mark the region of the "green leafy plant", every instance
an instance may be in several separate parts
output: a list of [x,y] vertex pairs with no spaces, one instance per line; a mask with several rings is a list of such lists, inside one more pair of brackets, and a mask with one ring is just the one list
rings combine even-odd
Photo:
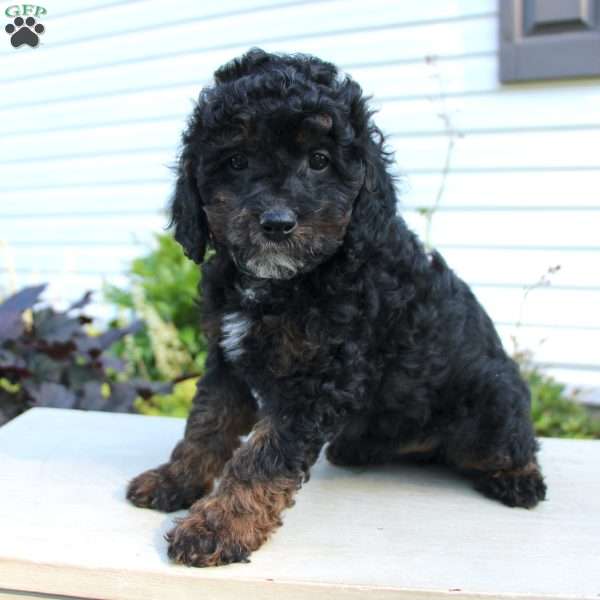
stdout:
[[46,285],[41,285],[23,289],[0,304],[0,426],[31,406],[42,406],[123,412],[132,412],[134,401],[139,396],[147,398],[156,392],[166,393],[172,387],[167,383],[158,384],[138,379],[125,380],[122,376],[127,364],[107,352],[111,345],[127,336],[142,329],[142,322],[134,321],[126,328],[114,328],[91,336],[89,326],[93,320],[81,311],[90,301],[91,296],[89,292],[65,311],[58,311],[50,307],[38,307],[39,298]]
[[600,438],[600,420],[592,415],[581,402],[577,390],[568,390],[566,386],[544,372],[534,361],[532,352],[521,348],[518,339],[520,330],[523,326],[524,310],[531,293],[537,290],[551,285],[552,276],[561,270],[561,265],[553,265],[546,270],[537,281],[524,287],[518,318],[515,324],[515,332],[511,337],[513,348],[512,356],[518,364],[522,375],[530,387],[532,402],[532,417],[537,436],[553,437],[582,438],[592,439]]
[[156,395],[146,399],[142,398],[138,398],[135,403],[135,408],[141,413],[147,415],[158,415],[185,418],[189,414],[198,379],[192,378],[183,381],[175,385],[171,394],[165,395]]
[[521,372],[530,387],[532,399],[532,417],[537,435],[548,437],[560,437],[590,439],[600,438],[600,419],[593,417],[577,399],[577,391],[569,392],[565,386],[546,374],[537,366],[533,363],[531,353],[527,352],[516,352],[514,356],[520,366]]
[[120,327],[125,322],[140,318],[145,321],[147,327],[115,345],[114,350],[117,356],[130,358],[131,376],[148,377],[154,380],[176,380],[198,375],[202,373],[206,352],[206,341],[200,330],[199,313],[197,302],[200,273],[196,265],[185,257],[180,247],[170,235],[155,235],[154,245],[147,254],[133,261],[129,270],[129,283],[127,287],[107,286],[104,291],[106,300],[117,307],[122,314],[113,324]]

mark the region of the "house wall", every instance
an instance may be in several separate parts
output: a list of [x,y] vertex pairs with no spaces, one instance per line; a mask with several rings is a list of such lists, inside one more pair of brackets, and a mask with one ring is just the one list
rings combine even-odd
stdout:
[[[210,82],[213,69],[254,44],[274,51],[308,52],[335,62],[360,82],[380,112],[376,119],[396,153],[401,191],[400,210],[410,225],[440,250],[462,278],[469,282],[494,319],[509,349],[513,338],[565,382],[585,387],[588,398],[600,398],[600,232],[600,80],[594,79],[501,86],[498,81],[496,0],[421,0],[417,2],[346,0],[317,1],[269,0],[173,1],[45,0],[47,14],[41,47],[13,49],[6,37],[0,41],[0,285],[3,292],[33,282],[50,281],[49,299],[66,302],[88,288],[99,290],[104,281],[121,283],[123,269],[167,223],[163,210],[173,183],[172,171],[181,130],[201,86]],[[435,205],[439,196],[439,205],[432,218],[429,233],[422,209]],[[535,287],[543,277],[551,282]],[[544,276],[557,265],[560,271]]]

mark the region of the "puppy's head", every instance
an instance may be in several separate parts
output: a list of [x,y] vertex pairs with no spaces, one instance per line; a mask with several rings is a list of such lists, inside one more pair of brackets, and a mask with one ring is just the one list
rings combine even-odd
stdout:
[[339,79],[335,66],[312,57],[268,54],[256,48],[215,72],[215,85],[203,90],[183,138],[183,146],[178,168],[178,180],[172,204],[172,216],[176,239],[182,244],[187,255],[197,262],[201,262],[208,244],[229,254],[240,270],[257,278],[286,279],[311,270],[334,254],[342,243],[356,208],[357,198],[373,179],[372,156],[380,154],[381,144],[374,141],[365,100],[358,85],[348,78]]

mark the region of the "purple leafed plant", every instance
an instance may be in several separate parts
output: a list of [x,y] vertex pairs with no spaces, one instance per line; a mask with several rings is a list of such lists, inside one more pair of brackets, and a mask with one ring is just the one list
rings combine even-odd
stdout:
[[137,396],[148,398],[157,393],[163,394],[170,392],[171,384],[145,381],[138,379],[124,380],[125,363],[108,352],[110,346],[125,335],[139,331],[144,325],[139,320],[124,328],[111,328],[98,335],[90,335],[84,326],[93,320],[82,312],[92,297],[89,291],[81,299],[62,312],[49,307],[38,307],[39,298],[46,286],[40,285],[23,289],[0,304],[0,426],[30,407],[37,406],[120,412],[133,412],[133,402]]

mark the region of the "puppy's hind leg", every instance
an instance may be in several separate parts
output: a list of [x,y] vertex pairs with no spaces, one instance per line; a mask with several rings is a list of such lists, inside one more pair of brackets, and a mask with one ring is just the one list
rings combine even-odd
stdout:
[[539,447],[535,437],[531,421],[529,391],[512,364],[507,364],[502,372],[496,369],[489,373],[483,384],[470,386],[470,391],[463,399],[461,410],[462,416],[453,424],[444,448],[446,460],[474,481],[475,488],[487,496],[512,507],[532,508],[546,497],[546,486],[536,456]]
[[326,449],[326,458],[333,464],[337,466],[358,466],[384,464],[391,461],[391,456],[393,455],[392,446],[389,441],[385,442],[365,436],[357,439],[340,435],[329,444]]
[[368,432],[369,416],[360,416],[349,422],[345,427],[328,445],[325,452],[329,462],[338,466],[361,466],[369,464],[382,464],[386,462],[386,453],[378,441],[369,437]]
[[233,375],[218,350],[208,356],[206,374],[199,382],[192,409],[187,421],[184,438],[175,447],[168,462],[138,475],[128,484],[127,497],[136,506],[155,509],[167,512],[189,507],[197,500],[211,491],[214,479],[220,475],[226,463],[240,444],[240,437],[250,431],[256,420],[256,403],[247,387]]
[[[365,421],[361,424],[354,423],[341,432],[328,446],[326,450],[326,457],[333,464],[339,466],[357,466],[389,464],[401,460],[408,460],[423,464],[438,461],[438,442],[433,436],[417,435],[418,432],[412,432],[410,436],[406,435],[387,437],[377,433],[377,427],[369,428],[369,423]],[[401,416],[392,414],[385,418],[401,420]],[[380,421],[381,417],[375,416],[370,419],[376,424]]]
[[524,466],[510,469],[499,469],[491,471],[482,471],[474,474],[475,488],[488,497],[499,500],[508,506],[515,507],[532,508],[541,500],[545,499],[546,491],[546,486],[537,461],[534,459]]

